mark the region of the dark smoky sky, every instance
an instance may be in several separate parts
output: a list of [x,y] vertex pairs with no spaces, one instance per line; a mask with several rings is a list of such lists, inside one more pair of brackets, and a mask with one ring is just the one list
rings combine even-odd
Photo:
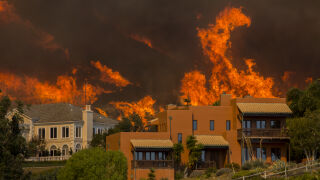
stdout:
[[[251,18],[252,23],[249,28],[243,27],[237,28],[231,35],[232,47],[229,52],[235,66],[241,69],[245,68],[243,58],[254,58],[257,64],[256,70],[265,76],[274,77],[277,86],[282,87],[281,77],[284,71],[291,71],[295,72],[294,82],[301,85],[307,77],[317,78],[320,74],[320,1],[314,0],[259,0],[158,0],[57,0],[53,1],[33,0],[12,0],[8,2],[15,7],[16,12],[22,19],[31,23],[35,28],[53,35],[54,41],[63,48],[52,50],[40,47],[36,42],[37,37],[32,30],[18,24],[0,24],[0,47],[1,71],[8,71],[37,77],[42,80],[48,80],[54,82],[58,75],[69,73],[74,66],[79,68],[79,79],[90,76],[96,72],[90,65],[90,60],[99,60],[104,64],[113,69],[120,72],[124,77],[135,84],[124,88],[117,93],[104,95],[100,98],[99,103],[122,100],[129,101],[137,100],[149,94],[161,104],[174,103],[178,101],[180,82],[185,72],[197,69],[209,73],[212,66],[209,62],[207,57],[203,56],[196,28],[203,27],[215,22],[215,17],[226,7],[243,7],[243,11]],[[130,34],[136,34],[149,38],[154,48],[150,48],[144,44],[136,41],[129,37]],[[63,49],[68,49],[70,57],[67,58]]]

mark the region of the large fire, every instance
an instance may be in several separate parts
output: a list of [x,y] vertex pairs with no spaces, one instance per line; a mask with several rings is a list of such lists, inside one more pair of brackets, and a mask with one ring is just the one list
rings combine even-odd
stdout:
[[204,54],[209,57],[210,60],[213,64],[212,73],[209,82],[209,89],[206,88],[206,79],[204,74],[202,74],[198,71],[194,71],[186,74],[182,81],[182,86],[181,91],[183,100],[184,99],[190,98],[192,105],[208,105],[212,104],[219,99],[219,95],[223,92],[227,92],[236,96],[241,96],[249,94],[255,97],[275,97],[272,93],[273,81],[270,77],[265,78],[253,70],[253,66],[255,65],[254,61],[250,59],[244,60],[248,68],[246,71],[236,69],[233,65],[230,57],[227,57],[226,52],[231,46],[230,38],[230,34],[236,27],[243,26],[249,27],[251,23],[250,18],[243,14],[241,8],[225,8],[216,18],[216,24],[210,24],[208,28],[198,28],[198,36],[200,39]]
[[7,73],[0,73],[0,88],[2,91],[2,95],[8,95],[11,99],[16,100],[21,100],[29,104],[36,104],[59,103],[63,102],[68,103],[76,104],[93,103],[98,99],[97,96],[103,93],[109,93],[112,91],[107,91],[100,87],[89,84],[84,84],[79,87],[76,82],[76,78],[71,76],[65,75],[58,76],[56,84],[54,84],[47,82],[41,82],[36,78],[25,76],[18,76],[13,74]]
[[93,62],[95,61],[91,61],[91,64],[100,71],[101,74],[100,79],[102,82],[111,83],[109,84],[114,84],[118,87],[124,87],[130,84],[131,84],[128,80],[121,76],[119,72],[115,71],[114,71],[106,66],[107,65],[102,65],[99,61]]
[[148,123],[147,122],[147,120],[146,116],[149,115],[154,115],[155,113],[153,106],[154,105],[156,101],[149,96],[146,96],[137,102],[111,102],[115,107],[117,109],[122,113],[121,117],[128,117],[132,114],[136,114],[140,116],[141,117],[144,124]]

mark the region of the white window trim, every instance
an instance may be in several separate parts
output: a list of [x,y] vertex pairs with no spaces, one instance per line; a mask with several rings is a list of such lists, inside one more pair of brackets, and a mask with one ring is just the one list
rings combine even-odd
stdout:
[[[75,138],[82,138],[82,127],[77,125],[75,127],[75,132],[74,135],[75,133]],[[77,137],[77,132],[76,134],[77,128],[80,128],[80,135],[81,136]]]

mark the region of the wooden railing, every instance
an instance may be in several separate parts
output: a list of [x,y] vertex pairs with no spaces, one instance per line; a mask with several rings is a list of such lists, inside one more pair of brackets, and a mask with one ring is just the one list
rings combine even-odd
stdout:
[[205,162],[201,161],[203,162],[198,162],[196,165],[196,169],[200,170],[201,169],[216,168],[216,162],[214,161],[203,161]]
[[131,167],[134,168],[173,168],[173,160],[133,160],[131,161],[132,165]]
[[256,138],[265,137],[282,138],[289,138],[287,129],[282,128],[280,129],[266,129],[260,128],[262,129],[250,128],[244,128],[242,129],[238,129],[238,133],[237,135],[239,141],[243,136],[244,135],[246,137],[258,137]]

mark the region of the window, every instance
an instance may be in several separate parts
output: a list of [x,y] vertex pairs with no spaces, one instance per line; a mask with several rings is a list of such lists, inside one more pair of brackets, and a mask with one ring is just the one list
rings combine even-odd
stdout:
[[280,121],[278,120],[272,120],[270,126],[272,128],[280,128]]
[[94,127],[93,129],[93,135],[95,135],[96,134],[95,129]]
[[155,160],[155,152],[151,152],[151,160]]
[[45,128],[39,128],[38,131],[38,135],[39,139],[45,139]]
[[247,148],[248,147],[244,147],[242,150],[242,159],[243,163],[250,160],[249,152]]
[[158,160],[164,160],[163,157],[163,153],[162,152],[158,152]]
[[214,120],[210,120],[210,130],[213,131],[214,129]]
[[146,160],[150,160],[150,152],[146,152]]
[[228,130],[229,131],[231,126],[230,121],[231,120],[227,120],[226,123],[226,130]]
[[182,133],[178,133],[178,143],[182,143]]
[[280,148],[271,148],[271,159],[272,161],[276,161],[281,159],[281,152]]
[[76,126],[76,133],[75,133],[77,138],[80,138],[81,136],[81,127],[80,126]]
[[259,129],[265,129],[266,127],[266,121],[262,120],[264,121],[257,120],[259,121],[256,121],[256,128]]
[[193,120],[193,130],[197,130],[197,120]]
[[256,148],[256,152],[257,154],[256,155],[257,159],[262,159],[264,162],[266,159],[266,148]]
[[102,129],[98,128],[98,134],[102,134]]
[[69,127],[67,126],[63,127],[62,128],[62,138],[66,138],[69,137]]
[[203,149],[201,152],[201,161],[204,162],[205,162],[205,151]]
[[243,120],[242,124],[242,128],[245,129],[251,128],[251,121],[249,120]]
[[54,128],[50,128],[50,138],[57,138],[57,127],[52,127]]
[[138,152],[138,159],[136,160],[143,160],[143,152]]
[[76,153],[77,152],[81,150],[81,145],[79,144],[77,144],[75,148]]

